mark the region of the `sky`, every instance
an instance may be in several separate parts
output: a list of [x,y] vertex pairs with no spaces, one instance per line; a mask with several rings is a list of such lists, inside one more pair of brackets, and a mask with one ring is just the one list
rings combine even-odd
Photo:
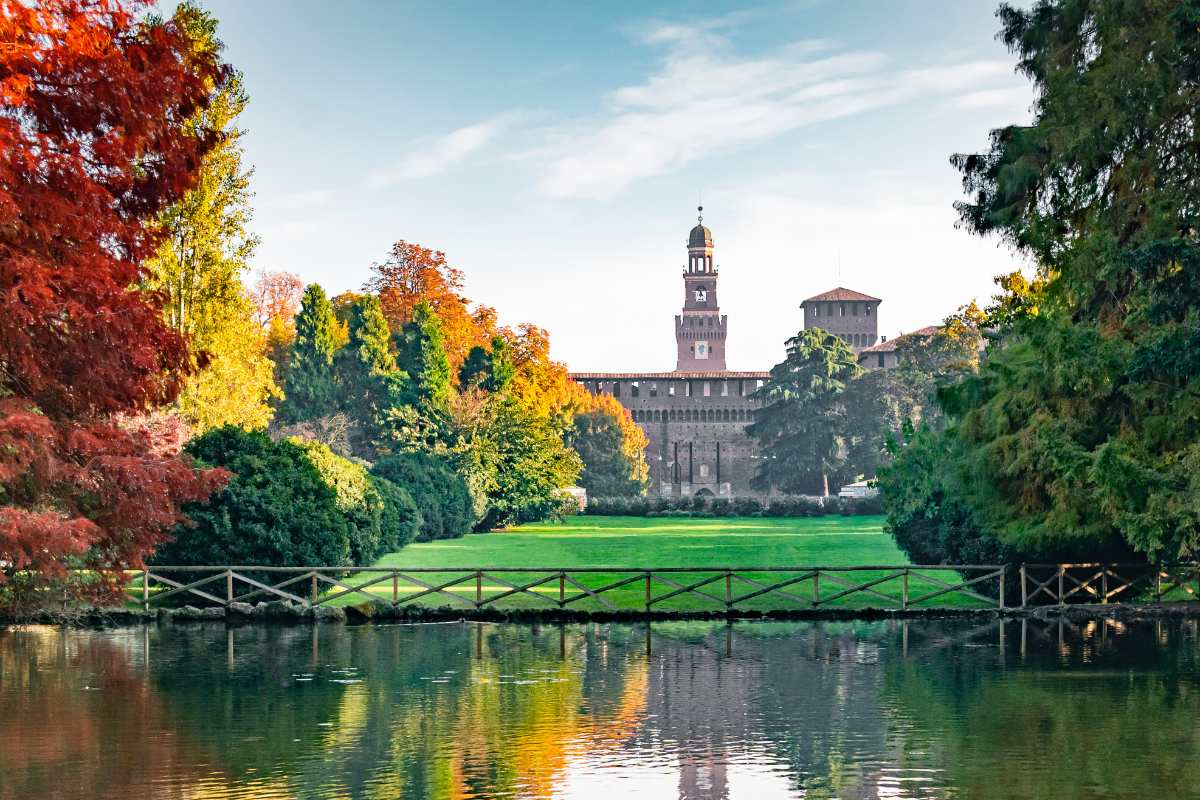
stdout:
[[334,294],[361,287],[398,239],[441,250],[466,274],[466,296],[498,309],[502,324],[533,323],[550,330],[553,356],[577,371],[673,370],[673,318],[683,301],[681,271],[699,197],[714,240],[722,312],[729,315],[728,368],[767,369],[783,356],[783,342],[802,326],[801,301],[839,285],[882,298],[879,333],[890,336],[937,322],[972,299],[989,300],[994,276],[1026,266],[1003,245],[956,228],[953,203],[963,196],[950,154],[986,151],[990,129],[1029,121],[1032,92],[1001,41],[992,0],[802,0],[754,5],[723,3],[420,2],[268,0],[202,0],[219,19],[226,59],[243,72],[251,102],[240,120],[255,195],[253,229],[261,239],[253,270],[288,270]]

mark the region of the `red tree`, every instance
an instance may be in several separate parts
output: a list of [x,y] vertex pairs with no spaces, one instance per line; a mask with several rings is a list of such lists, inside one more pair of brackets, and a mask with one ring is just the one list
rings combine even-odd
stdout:
[[[166,448],[152,427],[119,422],[173,401],[187,369],[187,343],[162,322],[161,297],[136,289],[145,275],[141,263],[157,246],[155,231],[145,223],[190,186],[217,133],[183,134],[184,124],[225,81],[228,70],[210,49],[199,47],[174,22],[141,18],[146,8],[139,0],[0,0],[0,317],[0,603],[14,604],[46,595],[36,590],[59,584],[73,597],[111,598],[119,585],[110,567],[139,564],[180,518],[180,503],[205,498],[224,479],[220,472],[197,470]],[[84,578],[67,580],[66,567],[75,563],[101,570]]]

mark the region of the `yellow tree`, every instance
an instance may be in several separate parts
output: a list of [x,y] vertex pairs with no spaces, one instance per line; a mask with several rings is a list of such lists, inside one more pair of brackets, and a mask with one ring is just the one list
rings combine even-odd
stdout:
[[[178,408],[188,422],[202,430],[227,423],[249,428],[264,426],[273,413],[268,401],[279,394],[267,354],[267,339],[253,318],[253,307],[240,279],[259,240],[248,232],[251,169],[242,167],[241,131],[233,124],[248,102],[240,74],[233,74],[225,84],[215,89],[210,105],[189,122],[185,131],[192,136],[215,130],[223,135],[202,161],[196,185],[175,204],[162,211],[155,223],[164,234],[161,246],[149,263],[148,287],[165,295],[164,315],[169,325],[189,339],[199,368],[187,381],[178,401]],[[216,18],[186,3],[176,10],[176,20],[190,35],[197,50],[217,52],[223,47],[216,35]]]

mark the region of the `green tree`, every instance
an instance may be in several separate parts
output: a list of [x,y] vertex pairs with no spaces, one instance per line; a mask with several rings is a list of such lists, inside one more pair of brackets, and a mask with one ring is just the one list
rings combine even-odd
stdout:
[[888,442],[901,441],[904,427],[941,429],[946,422],[937,399],[938,393],[977,372],[983,345],[984,313],[972,302],[945,320],[941,326],[919,330],[898,338],[896,350],[897,364],[894,368],[867,370],[848,385],[846,402],[849,412],[845,430],[848,468],[852,476],[874,477],[887,458]]
[[472,489],[486,499],[483,517],[476,527],[484,530],[522,522],[543,519],[554,514],[562,501],[563,490],[576,482],[583,467],[579,456],[563,442],[563,431],[550,420],[536,415],[511,398],[491,398],[475,408],[469,416],[456,423],[457,443],[454,453],[457,468]]
[[411,400],[413,405],[430,412],[443,412],[448,408],[451,392],[451,370],[446,351],[441,321],[428,304],[422,301],[414,307],[412,321],[404,325],[402,332],[397,338],[398,360],[401,367],[411,378]]
[[459,371],[459,384],[464,389],[479,389],[491,393],[506,392],[516,375],[516,368],[512,346],[505,337],[497,335],[492,337],[489,349],[478,345],[472,348]]
[[[200,358],[201,368],[189,378],[178,400],[178,407],[187,421],[200,430],[231,423],[250,428],[266,426],[272,415],[271,398],[278,396],[264,334],[253,321],[253,307],[240,281],[259,240],[249,233],[252,170],[243,166],[242,131],[234,123],[248,103],[241,74],[234,72],[222,85],[213,88],[209,105],[187,122],[183,134],[196,137],[217,130],[222,136],[202,160],[196,183],[181,199],[161,212],[155,224],[164,235],[155,256],[147,262],[149,276],[144,285],[165,295],[164,314],[169,325],[187,337]],[[217,55],[224,47],[216,35],[217,19],[188,2],[175,11],[175,21],[189,34],[196,48]]]
[[761,404],[746,432],[759,441],[763,458],[752,484],[761,490],[775,488],[790,493],[810,493],[815,487],[828,496],[831,474],[839,473],[845,466],[847,409],[844,395],[848,384],[863,371],[846,341],[819,328],[808,328],[787,341],[787,358],[771,370],[769,380],[754,394]]
[[[1034,122],[993,131],[989,153],[955,156],[970,198],[958,206],[964,224],[978,235],[997,234],[1038,265],[1033,281],[1012,274],[1000,280],[1004,292],[989,313],[996,334],[977,375],[940,392],[943,408],[953,421],[942,435],[954,445],[931,449],[939,457],[927,468],[945,476],[956,504],[965,507],[981,532],[1026,555],[1065,551],[1086,559],[1119,555],[1130,547],[1156,558],[1188,558],[1200,553],[1200,301],[1200,211],[1195,188],[1200,182],[1200,107],[1195,89],[1200,68],[1200,7],[1194,2],[1095,0],[1087,3],[1043,0],[1027,10],[1001,6],[1002,36],[1035,86]],[[930,505],[923,516],[935,518],[939,509]],[[903,451],[895,468],[909,468]]]
[[334,363],[342,397],[342,410],[356,422],[358,433],[355,450],[366,457],[372,455],[384,435],[383,428],[389,411],[404,394],[406,376],[398,369],[395,357],[391,351],[391,336],[378,299],[372,295],[363,295],[356,298],[347,306],[348,344],[336,353]]
[[591,409],[576,413],[568,437],[568,443],[580,457],[583,467],[578,483],[588,492],[589,497],[624,497],[644,494],[649,484],[649,472],[644,453],[647,442],[644,432],[632,422],[627,411],[610,395],[597,395]]
[[338,403],[336,379],[333,364],[336,347],[335,334],[336,322],[331,305],[323,289],[317,284],[311,284],[305,289],[300,312],[296,319],[296,331],[291,350],[283,410],[288,420],[295,422],[325,417],[337,410]]

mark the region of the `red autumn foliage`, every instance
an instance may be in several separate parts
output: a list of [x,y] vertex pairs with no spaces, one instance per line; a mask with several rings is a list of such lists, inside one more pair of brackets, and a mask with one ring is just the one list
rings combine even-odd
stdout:
[[[192,468],[155,428],[124,422],[174,400],[188,369],[187,343],[162,322],[161,296],[140,290],[144,259],[156,249],[158,233],[145,223],[189,188],[217,134],[183,135],[184,124],[225,80],[229,70],[172,22],[143,18],[145,4],[136,0],[0,0],[0,539],[0,605],[29,602],[48,586],[61,587],[69,597],[112,598],[118,583],[105,569],[139,564],[180,518],[180,503],[206,498],[224,479],[222,472]],[[102,570],[84,579],[64,580],[66,567],[77,564]]]

